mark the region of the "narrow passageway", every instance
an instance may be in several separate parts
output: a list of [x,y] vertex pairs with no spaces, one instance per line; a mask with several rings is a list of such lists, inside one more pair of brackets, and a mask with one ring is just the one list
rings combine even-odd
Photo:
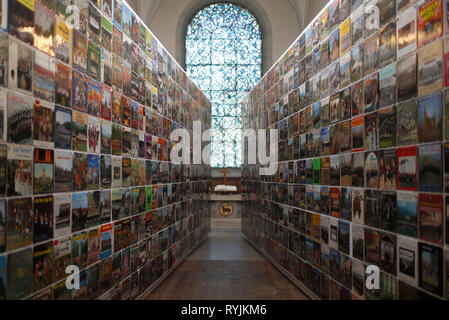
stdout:
[[197,300],[206,299],[216,300],[223,299],[256,300],[303,300],[308,299],[300,290],[287,279],[262,256],[243,239],[240,229],[240,219],[231,219],[225,223],[221,222],[212,222],[212,230],[207,241],[199,248],[153,292],[149,295],[148,300],[189,299]]

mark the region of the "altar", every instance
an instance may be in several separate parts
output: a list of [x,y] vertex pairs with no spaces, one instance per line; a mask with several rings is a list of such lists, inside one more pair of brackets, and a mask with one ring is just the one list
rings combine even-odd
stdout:
[[212,213],[211,218],[220,219],[241,219],[241,200],[242,202],[240,191],[240,169],[227,169],[225,168],[216,173],[217,176],[219,172],[224,175],[221,177],[216,176],[211,179],[216,183],[212,183],[212,193],[210,197],[211,213]]

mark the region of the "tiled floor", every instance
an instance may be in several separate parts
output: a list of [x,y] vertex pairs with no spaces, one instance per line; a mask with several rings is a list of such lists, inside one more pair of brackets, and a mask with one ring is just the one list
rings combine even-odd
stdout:
[[208,299],[216,300],[223,299],[256,300],[286,299],[293,300],[309,299],[299,290],[242,238],[241,232],[236,228],[228,228],[234,222],[229,221],[228,227],[218,226],[214,222],[212,227],[213,231],[209,234],[209,239],[199,248],[163,283],[147,298],[152,300],[179,299],[191,299],[195,300]]

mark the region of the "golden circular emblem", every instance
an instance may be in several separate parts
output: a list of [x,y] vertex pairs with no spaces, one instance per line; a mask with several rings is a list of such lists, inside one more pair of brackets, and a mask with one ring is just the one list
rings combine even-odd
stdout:
[[228,203],[229,202],[225,202],[220,204],[219,209],[220,214],[225,217],[231,216],[233,212],[233,208],[232,204]]

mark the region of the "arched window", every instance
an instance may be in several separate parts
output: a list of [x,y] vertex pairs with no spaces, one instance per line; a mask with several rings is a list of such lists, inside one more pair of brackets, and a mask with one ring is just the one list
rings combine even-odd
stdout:
[[262,59],[262,44],[260,28],[254,16],[246,9],[238,5],[229,3],[216,3],[199,10],[188,25],[186,36],[186,71],[189,76],[209,98],[212,104],[212,134],[211,167],[241,167],[241,100],[256,84],[261,77]]

